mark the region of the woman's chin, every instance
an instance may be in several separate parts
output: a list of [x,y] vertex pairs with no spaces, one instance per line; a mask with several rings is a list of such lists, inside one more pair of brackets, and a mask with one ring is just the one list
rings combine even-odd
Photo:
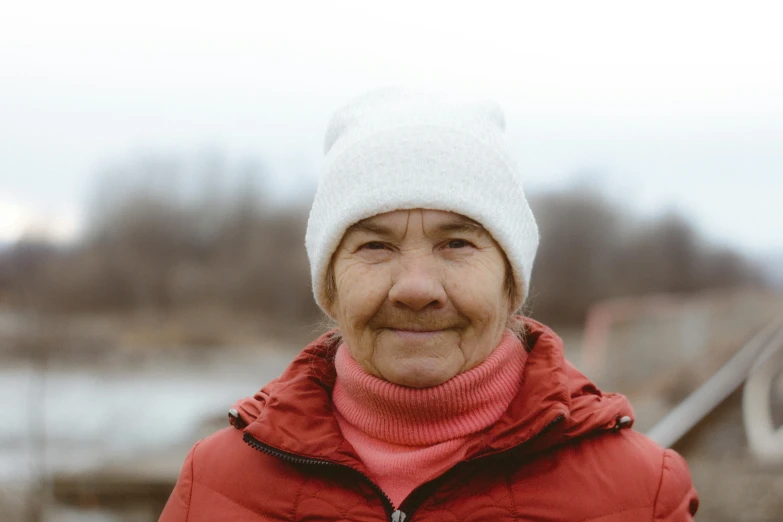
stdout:
[[387,371],[383,372],[383,378],[388,381],[395,384],[407,387],[416,388],[425,388],[437,386],[447,381],[453,377],[458,373],[459,368],[451,369],[449,364],[441,360],[424,357],[408,357],[401,360],[397,360]]

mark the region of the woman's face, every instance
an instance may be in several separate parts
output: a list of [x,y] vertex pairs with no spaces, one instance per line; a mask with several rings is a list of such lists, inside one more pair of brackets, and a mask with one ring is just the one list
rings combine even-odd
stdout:
[[499,343],[511,310],[505,285],[506,265],[504,254],[492,237],[481,225],[461,215],[443,211],[415,209],[394,211],[363,220],[347,230],[333,258],[333,268],[336,296],[330,308],[331,315],[335,317],[346,344],[356,361],[369,373],[392,383],[417,388],[436,386],[483,362]]

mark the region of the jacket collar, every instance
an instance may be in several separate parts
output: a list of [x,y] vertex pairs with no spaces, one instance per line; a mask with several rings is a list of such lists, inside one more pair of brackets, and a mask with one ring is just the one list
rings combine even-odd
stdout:
[[[521,389],[499,421],[462,449],[461,460],[470,460],[518,448],[525,453],[540,451],[596,431],[612,430],[631,426],[633,414],[629,402],[620,394],[604,394],[564,358],[562,341],[551,329],[531,319],[519,317],[527,329],[523,342],[529,352]],[[305,458],[329,461],[366,472],[354,450],[343,437],[332,410],[331,392],[335,381],[334,356],[339,340],[334,330],[318,338],[300,353],[278,379],[271,382],[252,397],[233,405],[242,423],[232,423],[236,426],[246,425],[245,432],[260,442],[277,450]]]

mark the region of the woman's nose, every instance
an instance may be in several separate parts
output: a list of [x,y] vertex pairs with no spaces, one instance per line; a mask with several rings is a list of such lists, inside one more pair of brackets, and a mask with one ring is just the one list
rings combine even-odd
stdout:
[[393,304],[406,307],[414,311],[421,311],[429,307],[440,308],[445,305],[447,299],[445,290],[438,274],[434,267],[426,260],[418,260],[405,263],[401,271],[397,276],[389,292],[389,299]]

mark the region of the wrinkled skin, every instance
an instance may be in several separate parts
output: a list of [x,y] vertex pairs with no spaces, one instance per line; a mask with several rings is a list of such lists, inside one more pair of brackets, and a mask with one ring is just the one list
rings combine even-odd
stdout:
[[435,210],[414,209],[393,211],[366,219],[348,229],[332,260],[336,295],[329,313],[336,319],[346,344],[356,361],[370,374],[396,384],[417,388],[436,386],[476,366],[485,360],[499,343],[509,316],[511,304],[505,287],[506,261],[502,250],[487,231],[476,222],[458,214]]

